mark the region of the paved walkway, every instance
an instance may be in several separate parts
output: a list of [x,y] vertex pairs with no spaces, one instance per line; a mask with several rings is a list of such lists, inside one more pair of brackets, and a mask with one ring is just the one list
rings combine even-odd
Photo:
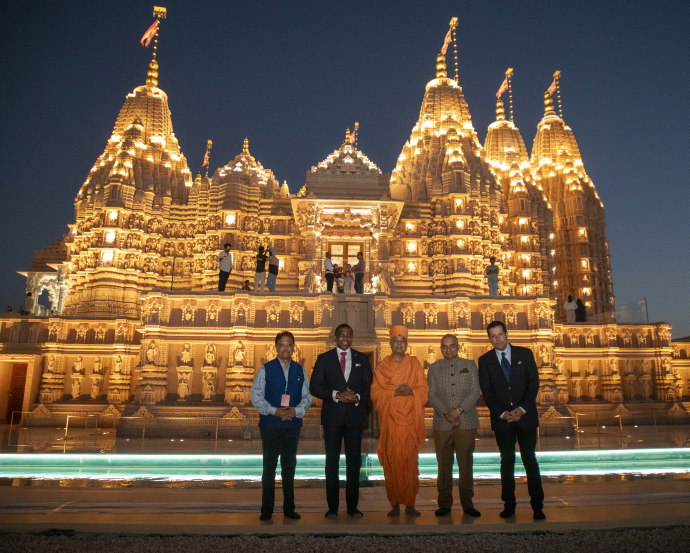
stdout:
[[[355,521],[345,514],[343,497],[339,519],[333,521],[325,519],[325,490],[321,488],[297,488],[296,493],[297,509],[302,515],[300,522],[284,519],[279,506],[271,522],[259,522],[260,489],[229,489],[179,488],[175,483],[166,488],[129,488],[115,483],[112,488],[43,487],[39,482],[29,486],[0,486],[0,532],[33,532],[56,528],[98,533],[268,535],[290,533],[299,534],[404,534],[458,532],[529,532],[539,529],[559,532],[568,530],[681,525],[690,524],[690,479],[681,477],[637,478],[629,479],[586,478],[582,479],[545,480],[545,522],[533,522],[525,483],[517,485],[518,507],[515,518],[503,520],[498,515],[502,508],[499,482],[479,482],[476,486],[475,507],[482,512],[482,518],[474,519],[455,509],[449,517],[434,517],[436,491],[434,486],[421,487],[416,506],[423,513],[419,519],[390,519],[385,515],[389,507],[383,487],[361,489],[360,507],[365,517]],[[277,505],[283,500],[278,489]]]

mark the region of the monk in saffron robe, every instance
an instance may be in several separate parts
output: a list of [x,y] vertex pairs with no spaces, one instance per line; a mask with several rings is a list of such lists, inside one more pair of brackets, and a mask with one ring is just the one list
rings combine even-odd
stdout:
[[429,388],[424,373],[423,367],[417,359],[406,354],[408,330],[403,326],[395,326],[390,329],[390,343],[393,354],[381,360],[376,368],[371,389],[371,397],[378,413],[380,432],[377,453],[384,472],[386,492],[392,507],[388,517],[400,516],[400,505],[406,505],[405,513],[409,516],[417,517],[421,515],[414,507],[419,484],[418,456],[421,444],[425,441],[424,407],[427,402]]

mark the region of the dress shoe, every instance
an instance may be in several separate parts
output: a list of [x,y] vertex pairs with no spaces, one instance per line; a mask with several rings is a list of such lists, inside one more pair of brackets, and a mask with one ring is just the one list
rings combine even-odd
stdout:
[[544,510],[538,509],[540,510],[534,510],[533,519],[536,520],[544,520],[546,517],[543,511]]
[[359,519],[363,517],[363,513],[360,511],[356,509],[353,511],[349,512],[349,514],[352,518],[357,519]]
[[330,519],[335,519],[339,516],[338,515],[337,511],[331,510],[330,510],[325,514],[325,518]]
[[437,517],[441,517],[446,516],[451,513],[451,509],[449,508],[440,508],[435,511],[435,516]]
[[507,508],[507,507],[498,515],[502,518],[509,518],[513,516],[515,512],[515,508]]
[[302,517],[299,514],[293,511],[293,512],[288,513],[284,513],[284,516],[287,518],[295,520],[298,520]]
[[474,508],[470,508],[468,509],[464,509],[464,513],[472,517],[473,517],[477,518],[481,516],[480,512]]
[[260,516],[260,520],[263,521],[271,520],[272,518],[272,514],[270,514],[262,513]]

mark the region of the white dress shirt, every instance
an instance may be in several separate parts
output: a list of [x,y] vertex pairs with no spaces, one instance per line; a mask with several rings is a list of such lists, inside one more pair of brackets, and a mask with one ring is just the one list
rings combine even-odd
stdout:
[[219,270],[226,272],[231,272],[233,268],[233,253],[223,251],[217,256],[217,260],[219,264]]
[[[351,372],[352,364],[352,357],[351,348],[349,348],[345,351],[336,346],[336,348],[338,363],[340,363],[342,353],[346,353],[345,360],[345,368],[344,377],[346,381],[349,381],[349,377]],[[337,404],[338,400],[336,397],[338,390],[333,390],[332,395],[333,399]],[[359,394],[355,394],[358,399],[358,404],[360,398]]]
[[[265,397],[265,385],[266,381],[265,370],[265,365],[262,365],[258,372],[250,389],[251,393],[252,405],[256,408],[260,415],[275,415],[277,407],[269,404]],[[309,391],[309,382],[305,371],[302,368],[304,381],[302,388],[302,397],[300,403],[295,408],[295,414],[297,418],[303,418],[311,405],[312,405],[313,399]],[[286,364],[279,359],[281,364],[286,381],[287,382],[290,364],[290,361]]]
[[[502,354],[505,353],[505,357],[512,366],[511,351],[511,347],[509,343],[508,343],[504,351],[499,351],[498,349],[494,348],[500,365],[502,361]],[[526,413],[525,409],[520,406],[518,406],[523,412],[523,414]],[[505,411],[499,418],[504,418]]]

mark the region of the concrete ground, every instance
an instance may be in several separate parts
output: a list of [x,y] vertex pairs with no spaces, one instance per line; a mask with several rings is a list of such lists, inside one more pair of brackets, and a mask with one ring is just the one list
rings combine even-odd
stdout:
[[296,488],[297,511],[303,516],[299,521],[285,519],[281,513],[282,491],[277,490],[276,510],[272,521],[259,522],[260,487],[238,488],[229,483],[227,489],[192,487],[184,484],[168,483],[165,487],[145,488],[115,482],[106,485],[111,487],[65,487],[69,482],[49,484],[36,482],[29,486],[0,486],[0,532],[38,532],[50,529],[70,529],[78,532],[142,534],[269,535],[289,534],[308,535],[348,534],[355,535],[379,534],[384,535],[495,532],[501,533],[616,529],[621,528],[666,527],[690,525],[690,479],[685,474],[665,477],[593,477],[550,479],[544,480],[546,521],[533,521],[525,483],[518,483],[516,491],[519,503],[515,518],[501,520],[500,482],[477,481],[475,489],[475,507],[482,512],[481,518],[475,519],[463,514],[455,493],[457,508],[448,517],[434,517],[436,494],[435,486],[422,486],[417,499],[417,508],[423,513],[419,519],[405,518],[391,519],[386,516],[389,507],[383,487],[362,488],[359,508],[365,514],[361,520],[355,520],[346,515],[343,494],[339,519],[326,520],[325,488]]

